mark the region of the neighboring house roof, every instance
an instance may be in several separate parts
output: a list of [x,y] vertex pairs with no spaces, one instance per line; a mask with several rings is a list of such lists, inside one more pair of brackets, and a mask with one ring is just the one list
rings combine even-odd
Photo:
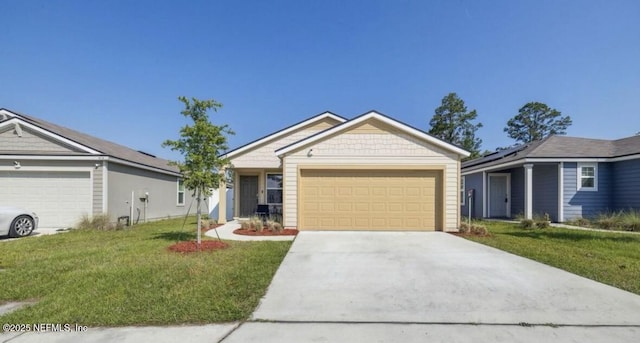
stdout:
[[270,141],[277,139],[298,129],[319,121],[330,118],[342,123],[348,120],[329,111],[324,112],[304,120],[278,131],[265,136],[227,152],[222,155],[231,158]]
[[280,157],[294,150],[321,140],[338,132],[346,130],[366,121],[373,118],[389,125],[405,133],[419,138],[441,148],[458,154],[462,156],[468,156],[471,154],[459,146],[448,143],[421,130],[387,116],[374,110],[372,110],[361,115],[330,128],[278,149],[275,153]]
[[544,139],[506,149],[492,153],[476,159],[465,162],[461,165],[464,171],[471,171],[488,167],[497,167],[511,163],[524,162],[520,160],[546,159],[555,160],[594,159],[609,159],[620,158],[637,154],[640,159],[640,136],[634,136],[616,140],[609,140],[572,137],[560,135],[551,135]]
[[[84,151],[86,155],[104,155],[142,166],[151,167],[174,174],[179,174],[179,170],[176,166],[170,165],[168,160],[158,158],[142,152],[134,150],[125,146],[99,138],[33,117],[3,108],[0,108],[0,113],[8,114],[8,118],[4,121],[16,118],[28,125],[32,125],[45,131],[50,136],[65,143],[76,147]],[[84,154],[75,152],[67,154],[76,156]],[[41,155],[47,155],[44,151]],[[0,123],[3,122],[0,116]],[[19,153],[24,155],[24,152]]]

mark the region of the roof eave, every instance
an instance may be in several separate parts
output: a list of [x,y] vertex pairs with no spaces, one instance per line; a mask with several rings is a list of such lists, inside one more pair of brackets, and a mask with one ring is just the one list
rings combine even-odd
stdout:
[[407,133],[420,138],[430,143],[457,154],[463,157],[471,156],[469,152],[452,144],[443,141],[407,124],[391,118],[379,112],[372,110],[326,130],[305,138],[276,150],[275,153],[279,158],[293,151],[318,141],[326,137],[354,126],[372,118],[374,118],[399,129]]
[[246,152],[271,140],[276,139],[296,130],[308,125],[314,122],[328,118],[330,118],[342,123],[346,122],[347,119],[329,111],[326,111],[304,120],[278,131],[271,133],[237,148],[224,153],[220,157],[232,158],[233,157]]

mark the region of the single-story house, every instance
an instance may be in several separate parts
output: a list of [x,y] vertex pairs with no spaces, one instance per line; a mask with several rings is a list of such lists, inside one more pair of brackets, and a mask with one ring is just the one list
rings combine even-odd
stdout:
[[[586,218],[596,216],[600,213],[630,209],[640,209],[640,135],[614,140],[604,140],[553,135],[544,139],[497,152],[463,163],[462,168],[461,196],[461,213],[467,216],[470,210],[473,218],[507,218],[521,215],[526,218],[548,214],[552,221],[561,222],[582,217]],[[469,193],[474,193],[469,203]]]
[[[372,111],[348,120],[329,111],[305,120],[228,152],[224,155],[230,159],[234,177],[233,187],[234,217],[246,217],[255,213],[258,204],[268,205],[271,213],[281,213],[284,227],[302,230],[430,230],[457,231],[459,223],[459,205],[460,160],[470,154],[461,148],[438,139],[422,131],[377,112]],[[226,210],[226,202],[220,201],[218,208],[222,219]],[[222,184],[219,199],[225,199],[226,187]]]
[[113,222],[126,215],[134,222],[184,215],[187,211],[191,197],[185,189],[178,169],[166,160],[30,116],[1,108],[0,113],[0,205],[20,206],[38,213],[41,227],[58,228],[72,227],[85,215],[89,217],[100,214],[108,214]]

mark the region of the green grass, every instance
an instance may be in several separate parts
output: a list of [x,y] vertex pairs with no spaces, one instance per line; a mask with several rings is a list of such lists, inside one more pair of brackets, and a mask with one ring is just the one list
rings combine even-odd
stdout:
[[640,295],[640,235],[575,230],[555,228],[536,229],[526,230],[518,227],[518,224],[498,222],[484,222],[492,235],[487,237],[468,237],[468,239],[538,261],[585,277],[629,291]]
[[275,272],[289,249],[291,242],[228,242],[231,247],[222,250],[184,255],[168,251],[167,247],[178,241],[195,239],[195,229],[181,229],[182,220],[177,219],[139,225],[131,229],[116,231],[80,230],[51,236],[27,238],[0,243],[0,291],[0,302],[34,299],[36,304],[0,317],[1,323],[75,323],[98,326],[150,325],[220,322],[236,321],[248,318],[265,292]]

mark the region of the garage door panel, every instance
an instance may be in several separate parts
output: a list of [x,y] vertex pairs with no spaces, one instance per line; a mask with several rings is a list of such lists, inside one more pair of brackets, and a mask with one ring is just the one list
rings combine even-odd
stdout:
[[319,188],[317,187],[308,187],[306,190],[308,196],[318,196],[319,194]]
[[[355,206],[355,212],[363,212],[367,214],[371,213],[370,212],[370,210],[369,203],[356,203]],[[356,201],[358,201],[357,199]]]
[[337,212],[352,212],[353,210],[353,204],[349,203],[335,203],[335,207]]
[[375,196],[386,196],[387,194],[387,189],[383,187],[377,187],[373,186],[375,187],[371,187],[372,195]]
[[354,227],[370,227],[371,225],[371,223],[369,218],[361,217],[357,217],[353,218]]
[[403,211],[403,203],[388,203],[387,206],[388,212],[395,213],[402,213]]
[[386,212],[387,206],[387,204],[382,202],[373,202],[371,206],[372,206],[372,211],[373,209],[374,213],[381,212]]
[[335,226],[338,227],[351,227],[353,224],[351,218],[347,217],[337,217],[335,221]]
[[397,217],[393,217],[388,219],[388,226],[392,228],[393,227],[399,228],[401,227],[405,227],[404,223],[403,225],[404,220],[403,218]]
[[[300,198],[302,203],[313,202],[318,204],[316,213],[301,209],[299,225],[301,229],[336,230],[433,230],[440,226],[441,218],[436,207],[441,198],[440,185],[441,172],[424,170],[301,170],[300,187]],[[315,217],[335,217],[335,222],[314,220]],[[312,196],[318,192],[325,194],[333,194],[333,196],[322,197]],[[306,191],[314,188],[320,188],[316,193]]]
[[334,212],[335,210],[335,204],[331,202],[327,202],[323,203],[320,203],[320,211],[323,212]]

